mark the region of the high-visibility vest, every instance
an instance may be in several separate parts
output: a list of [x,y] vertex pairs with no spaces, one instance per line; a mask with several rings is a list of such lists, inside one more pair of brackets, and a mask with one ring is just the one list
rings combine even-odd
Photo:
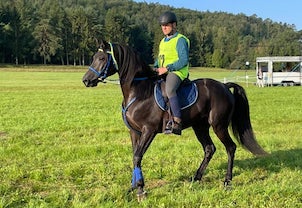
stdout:
[[[189,46],[189,39],[183,35],[178,33],[175,37],[171,38],[169,41],[165,41],[165,38],[162,39],[159,46],[159,51],[158,62],[159,67],[167,67],[168,65],[173,63],[177,61],[179,58],[176,46],[177,46],[178,39],[182,37],[183,38],[187,41],[187,42]],[[171,71],[176,74],[180,77],[181,81],[182,80],[188,77],[189,71],[189,62],[187,65],[180,69],[176,71]]]

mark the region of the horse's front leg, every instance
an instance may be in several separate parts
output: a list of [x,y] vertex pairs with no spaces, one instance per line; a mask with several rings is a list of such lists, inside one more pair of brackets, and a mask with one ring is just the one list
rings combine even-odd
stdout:
[[139,201],[140,201],[146,197],[146,193],[144,190],[144,179],[141,166],[142,159],[144,154],[153,140],[156,134],[154,132],[145,130],[140,134],[132,130],[130,132],[132,144],[133,152],[133,166],[134,166],[132,178],[132,190],[137,189],[137,196]]

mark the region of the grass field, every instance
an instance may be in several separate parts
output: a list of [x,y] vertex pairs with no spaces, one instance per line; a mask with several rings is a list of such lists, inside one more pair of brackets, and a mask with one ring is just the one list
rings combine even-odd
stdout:
[[223,183],[227,162],[225,148],[211,132],[217,150],[201,183],[192,182],[191,178],[202,160],[203,152],[191,129],[184,131],[182,137],[170,135],[158,135],[145,155],[142,163],[148,196],[146,200],[138,204],[135,194],[126,194],[131,185],[132,165],[132,150],[128,130],[121,119],[121,109],[122,95],[118,84],[101,84],[96,88],[85,88],[81,81],[85,68],[42,67],[12,68],[0,68],[0,207],[191,207],[302,207],[302,127],[302,87],[278,87],[258,88],[252,84],[255,72],[201,69],[191,69],[191,79],[199,77],[211,77],[221,80],[228,78],[250,76],[249,83],[239,82],[245,88],[249,99],[252,124],[258,141],[270,155],[266,157],[257,158],[238,146],[235,160],[232,190],[224,190]]

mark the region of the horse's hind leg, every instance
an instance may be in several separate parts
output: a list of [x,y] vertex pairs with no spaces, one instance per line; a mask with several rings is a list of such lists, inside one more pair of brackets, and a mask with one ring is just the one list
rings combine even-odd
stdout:
[[224,186],[228,186],[229,185],[231,181],[233,176],[232,176],[234,157],[235,157],[236,145],[232,140],[229,134],[228,129],[227,127],[224,128],[220,126],[213,126],[213,129],[218,138],[219,138],[224,145],[226,149],[228,157],[228,161],[227,170],[224,183]]
[[209,134],[209,124],[204,122],[201,124],[195,125],[194,124],[193,129],[199,141],[202,145],[204,150],[204,158],[202,162],[195,175],[194,179],[195,181],[200,180],[201,180],[205,170],[209,163],[212,157],[216,150],[216,149]]

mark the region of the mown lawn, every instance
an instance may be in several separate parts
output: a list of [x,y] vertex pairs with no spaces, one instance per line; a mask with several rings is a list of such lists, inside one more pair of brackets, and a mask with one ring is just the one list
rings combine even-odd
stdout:
[[143,168],[148,198],[138,205],[135,194],[127,193],[131,181],[132,167],[132,154],[130,137],[121,117],[121,107],[122,95],[118,85],[113,83],[101,84],[95,88],[85,88],[81,81],[85,68],[35,67],[33,68],[0,68],[0,196],[0,207],[302,207],[302,141],[301,137],[302,111],[302,87],[280,87],[258,88],[252,84],[254,72],[202,69],[191,69],[191,78],[210,77],[219,79],[249,76],[249,83],[239,82],[245,88],[249,99],[252,124],[259,143],[271,154],[267,157],[257,158],[238,146],[235,162],[232,189],[225,190],[222,183],[226,169],[227,159],[224,147],[212,133],[217,150],[201,183],[191,182],[192,178],[203,157],[203,152],[191,129],[185,130],[182,137],[170,135],[158,135],[145,155],[143,162]]

